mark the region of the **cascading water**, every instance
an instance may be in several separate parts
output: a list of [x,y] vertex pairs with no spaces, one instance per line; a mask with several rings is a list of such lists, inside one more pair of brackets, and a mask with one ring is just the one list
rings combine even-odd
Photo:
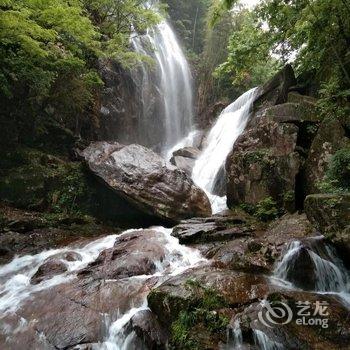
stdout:
[[[135,78],[140,86],[140,93],[142,98],[143,108],[140,118],[140,133],[148,132],[148,138],[153,138],[151,146],[161,145],[161,150],[164,154],[187,134],[190,132],[193,122],[193,102],[192,77],[188,63],[172,29],[168,23],[164,20],[154,28],[148,30],[146,35],[140,36],[135,35],[132,39],[132,43],[136,52],[153,57],[156,64],[155,73],[147,63],[143,63],[140,69],[135,72]],[[153,130],[149,130],[149,125],[153,125]],[[153,94],[150,92],[154,90]]]
[[[158,284],[162,282],[166,278],[179,274],[190,268],[202,263],[206,263],[206,259],[202,258],[200,254],[197,250],[180,245],[179,240],[171,236],[172,229],[166,229],[162,227],[158,227],[156,230],[163,235],[166,241],[165,247],[167,252],[166,258],[162,262],[157,264],[157,271],[152,276],[144,276],[130,277],[139,279],[142,278],[146,280],[155,277],[159,278]],[[125,327],[134,315],[143,310],[147,310],[147,295],[145,295],[143,299],[138,305],[134,305],[134,307],[115,321],[111,323],[107,340],[101,345],[101,350],[117,350],[130,349],[130,344],[135,340],[135,334],[125,332]]]
[[322,237],[310,238],[311,244],[305,247],[300,241],[293,241],[287,248],[287,250],[280,262],[276,265],[272,279],[275,283],[281,281],[287,287],[294,288],[293,284],[288,279],[289,270],[292,269],[296,261],[299,257],[299,252],[305,248],[312,262],[316,277],[315,292],[325,294],[333,294],[339,297],[339,298],[346,306],[350,307],[350,277],[342,262],[337,256],[333,248],[322,242],[321,243]]
[[[114,246],[116,240],[136,230],[129,230],[119,235],[111,235],[87,244],[80,248],[70,247],[43,252],[37,255],[18,257],[8,264],[0,267],[0,281],[2,286],[0,290],[0,309],[1,315],[0,320],[8,315],[14,314],[28,298],[32,297],[39,292],[61,284],[69,282],[77,278],[76,273],[97,259],[101,252]],[[180,245],[179,240],[171,236],[172,230],[161,227],[155,227],[151,229],[156,232],[159,240],[164,247],[165,253],[164,260],[153,262],[156,267],[154,275],[142,275],[123,279],[124,283],[139,283],[146,284],[147,280],[157,279],[157,284],[162,283],[165,279],[178,274],[201,263],[206,265],[206,261],[197,250]],[[140,342],[135,333],[129,331],[127,327],[131,319],[140,311],[147,310],[147,290],[129,300],[130,307],[126,312],[114,314],[118,310],[111,310],[111,314],[106,316],[106,326],[108,330],[104,343],[94,345],[92,349],[110,350],[137,349]],[[31,279],[42,264],[52,257],[57,257],[67,265],[68,271],[57,275],[36,285],[31,284]],[[79,259],[75,261],[65,260],[65,253],[75,254]],[[22,318],[17,328],[25,327],[28,322]],[[119,280],[111,280],[107,283],[117,283]]]
[[285,348],[282,344],[272,341],[264,332],[255,329],[253,332],[254,340],[255,343],[258,348],[262,350],[282,350]]
[[205,190],[212,204],[213,214],[226,209],[226,197],[220,197],[213,194],[214,187],[217,175],[224,164],[228,155],[237,139],[244,130],[247,124],[253,103],[255,99],[257,89],[255,88],[246,92],[224,110],[220,115],[218,119],[208,136],[207,142],[207,146],[204,150],[195,164],[193,171],[192,178],[196,184]]

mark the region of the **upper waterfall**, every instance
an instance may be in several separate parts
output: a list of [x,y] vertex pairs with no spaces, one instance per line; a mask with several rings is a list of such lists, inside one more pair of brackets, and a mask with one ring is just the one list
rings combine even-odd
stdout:
[[156,65],[154,69],[146,63],[142,63],[141,68],[137,70],[134,74],[135,79],[139,88],[143,107],[140,113],[140,133],[144,135],[140,137],[141,140],[146,139],[150,146],[154,147],[156,146],[164,153],[184,137],[191,129],[193,121],[193,101],[192,78],[189,65],[179,44],[174,32],[166,20],[164,20],[153,28],[149,29],[145,35],[132,37],[132,42],[134,50],[144,55],[148,55],[154,58]]

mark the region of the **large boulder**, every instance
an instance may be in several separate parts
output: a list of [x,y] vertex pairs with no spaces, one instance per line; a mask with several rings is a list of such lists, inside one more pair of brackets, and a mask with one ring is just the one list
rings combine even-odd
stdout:
[[319,192],[318,185],[324,178],[326,172],[333,155],[340,149],[350,146],[350,141],[348,133],[341,121],[335,118],[323,120],[317,133],[312,143],[305,166],[305,174],[304,185],[306,194],[314,194]]
[[287,102],[288,96],[289,91],[292,86],[296,85],[296,80],[295,75],[293,69],[290,65],[287,65],[279,72],[269,81],[258,89],[258,97],[254,103],[254,111],[261,110],[268,107]]
[[63,273],[67,271],[67,266],[62,260],[58,259],[50,259],[38,268],[37,272],[35,273],[31,279],[31,284],[38,284],[47,279],[49,279],[55,276]]
[[[68,283],[62,284],[39,292],[32,298],[25,301],[14,314],[8,314],[1,320],[4,327],[0,331],[0,349],[72,349],[88,343],[96,344],[104,341],[108,329],[104,326],[106,321],[106,314],[113,321],[136,305],[141,305],[147,293],[154,283],[151,279],[147,281],[142,279],[113,281],[83,279],[79,279]],[[36,346],[36,343],[49,343],[53,347]],[[5,328],[8,332],[3,338]],[[22,320],[26,320],[25,325]]]
[[225,304],[232,307],[251,303],[264,297],[270,288],[267,284],[266,278],[262,276],[226,270],[209,266],[189,270],[180,275],[171,278],[155,289],[149,294],[148,298],[149,306],[163,324],[169,327],[177,318],[181,311],[189,310],[192,306],[197,304],[199,300],[203,298],[203,292],[208,291],[215,291]]
[[200,154],[200,150],[198,148],[192,147],[185,147],[180,149],[173,152],[172,158],[170,159],[170,163],[174,165],[180,169],[184,171],[190,176],[191,176],[195,163],[196,160]]
[[192,180],[182,171],[167,164],[159,155],[144,147],[136,144],[125,146],[118,143],[94,142],[81,153],[90,169],[106,186],[114,192],[116,197],[123,200],[141,212],[162,221],[173,223],[189,217],[211,215],[210,203],[204,192],[194,184]]
[[320,118],[317,112],[315,104],[309,103],[303,102],[305,103],[293,103],[289,102],[287,103],[278,105],[270,107],[265,109],[264,113],[266,116],[271,118],[278,122],[295,123],[312,122],[316,123],[320,121]]
[[[266,299],[269,304],[274,310],[275,313],[268,313],[268,309],[265,307],[266,303],[256,303],[251,305],[242,312],[235,315],[230,322],[230,335],[237,334],[237,329],[241,331],[243,345],[252,346],[256,345],[260,348],[279,349],[313,349],[317,350],[340,349],[348,349],[350,338],[350,325],[348,319],[348,310],[337,299],[330,296],[303,292],[282,291],[269,294]],[[326,305],[325,314],[320,312],[317,305]],[[307,306],[307,311],[301,312],[301,306]]]
[[227,197],[228,205],[231,207],[244,203],[252,205],[256,205],[270,196],[280,206],[292,211],[295,209],[295,193],[296,177],[299,171],[300,165],[300,159],[299,155],[296,151],[298,135],[298,127],[291,124],[280,124],[268,118],[263,117],[255,119],[255,125],[246,130],[238,139],[233,148],[233,150],[228,157],[226,164],[227,178]]
[[163,328],[156,315],[149,310],[143,310],[136,314],[131,320],[129,326],[131,330],[135,332],[138,337],[143,340],[146,345],[148,350],[164,350],[168,348],[167,346],[168,340],[169,335],[167,331]]
[[[232,270],[250,273],[259,273],[272,274],[276,263],[281,257],[291,242],[298,240],[304,241],[306,238],[315,236],[316,232],[304,214],[287,214],[273,222],[268,226],[253,220],[251,217],[241,218],[241,222],[232,220],[232,216],[220,218],[222,219],[214,218],[206,223],[194,223],[189,221],[185,222],[174,228],[173,235],[177,235],[181,240],[185,239],[191,240],[197,238],[200,243],[196,243],[195,247],[200,250],[205,257],[214,261],[219,266]],[[199,240],[202,236],[205,242]],[[215,232],[214,226],[218,227]],[[226,235],[227,240],[223,241]]]
[[216,215],[209,218],[195,218],[183,221],[178,225],[173,228],[172,235],[179,239],[180,243],[185,244],[205,243],[223,241],[229,241],[235,238],[247,236],[250,231],[250,228],[245,219],[237,215],[231,214],[226,215]]
[[342,254],[345,261],[350,265],[350,261],[349,257],[350,251],[350,194],[344,194],[340,195],[334,194],[317,194],[313,195],[309,195],[305,201],[305,211],[309,219],[319,231],[327,237],[339,250]]
[[166,251],[165,247],[167,243],[163,234],[157,231],[149,230],[140,230],[131,232],[118,237],[113,248],[105,250],[100,253],[99,257],[86,268],[79,272],[79,276],[86,277],[91,277],[99,279],[116,279],[125,278],[133,276],[148,275],[154,274],[157,268],[157,263],[161,263],[165,259]]

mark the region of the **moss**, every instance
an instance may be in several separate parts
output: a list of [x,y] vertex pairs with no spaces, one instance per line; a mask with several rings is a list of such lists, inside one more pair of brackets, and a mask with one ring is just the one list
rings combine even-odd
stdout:
[[[255,205],[244,203],[240,205],[240,208],[245,211],[251,215],[264,222],[267,222],[275,219],[281,215],[280,211],[277,207],[277,203],[271,198],[273,197],[267,197],[256,205]],[[294,192],[293,195],[294,197]]]
[[258,163],[264,165],[269,162],[268,161],[269,149],[258,149],[258,150],[250,151],[247,153],[244,159],[244,160],[247,166],[248,165],[255,163]]
[[256,207],[256,211],[255,215],[261,220],[264,221],[268,221],[276,219],[279,215],[279,211],[277,208],[277,203],[270,197],[268,197],[261,201],[260,201]]
[[[177,319],[171,324],[171,347],[175,349],[198,349],[202,348],[197,336],[198,328],[203,330],[200,332],[208,333],[212,335],[225,334],[229,319],[226,317],[221,315],[217,311],[228,306],[223,297],[213,289],[204,287],[196,280],[188,280],[185,285],[194,292],[193,304],[192,304],[186,309],[181,311]],[[202,327],[197,327],[199,325]]]
[[81,215],[89,213],[89,205],[93,194],[89,187],[88,182],[83,167],[80,163],[69,162],[57,157],[36,150],[25,148],[6,153],[1,161],[0,186],[0,198],[5,201],[19,208],[31,209],[43,211],[48,211],[52,213],[77,214]]

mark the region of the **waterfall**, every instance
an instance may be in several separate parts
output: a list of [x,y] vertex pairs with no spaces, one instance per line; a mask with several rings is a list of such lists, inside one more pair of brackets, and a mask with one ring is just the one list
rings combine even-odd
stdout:
[[229,106],[223,110],[208,136],[207,142],[207,146],[202,153],[196,162],[193,171],[192,178],[196,184],[205,190],[212,204],[213,214],[226,209],[226,197],[220,197],[213,194],[216,178],[220,170],[225,163],[226,159],[234,144],[245,128],[249,119],[250,112],[255,98],[257,89],[253,88],[245,93]]
[[328,245],[321,242],[322,237],[317,237],[305,242],[307,245],[303,244],[299,241],[295,241],[289,244],[285,253],[282,256],[284,257],[278,263],[274,271],[273,277],[273,281],[277,283],[281,281],[285,286],[294,287],[288,280],[288,274],[289,270],[294,268],[295,263],[299,257],[300,250],[305,248],[311,260],[316,278],[314,291],[321,294],[332,294],[337,295],[342,302],[347,306],[350,307],[350,277],[345,267],[342,262],[337,256],[333,248]]
[[140,117],[139,126],[141,134],[149,133],[140,137],[141,142],[145,143],[149,146],[159,146],[163,154],[164,154],[187,134],[190,132],[193,122],[193,102],[192,77],[188,63],[172,29],[166,20],[165,20],[153,28],[149,29],[145,35],[139,36],[135,35],[131,40],[135,51],[143,55],[151,56],[154,60],[156,64],[155,71],[146,63],[142,63],[141,68],[134,72],[134,76],[139,86],[143,107]]
[[[172,229],[166,229],[162,227],[152,228],[157,231],[162,235],[163,235],[166,242],[165,245],[167,252],[166,258],[161,263],[157,264],[157,270],[153,275],[147,276],[136,276],[137,279],[141,278],[148,279],[155,277],[161,278],[158,283],[159,285],[163,281],[162,277],[166,278],[180,274],[192,267],[196,266],[200,263],[206,263],[206,261],[196,249],[187,247],[180,244],[178,239],[172,236],[171,235]],[[137,305],[136,305],[125,314],[120,316],[117,320],[111,323],[106,341],[101,345],[100,350],[125,350],[133,348],[129,345],[135,342],[135,334],[126,332],[126,327],[133,316],[139,312],[148,309],[147,304],[147,296],[145,296],[143,300]]]
[[265,333],[259,330],[255,329],[253,332],[254,337],[254,341],[258,348],[262,350],[283,350],[285,347],[281,344],[271,340]]

